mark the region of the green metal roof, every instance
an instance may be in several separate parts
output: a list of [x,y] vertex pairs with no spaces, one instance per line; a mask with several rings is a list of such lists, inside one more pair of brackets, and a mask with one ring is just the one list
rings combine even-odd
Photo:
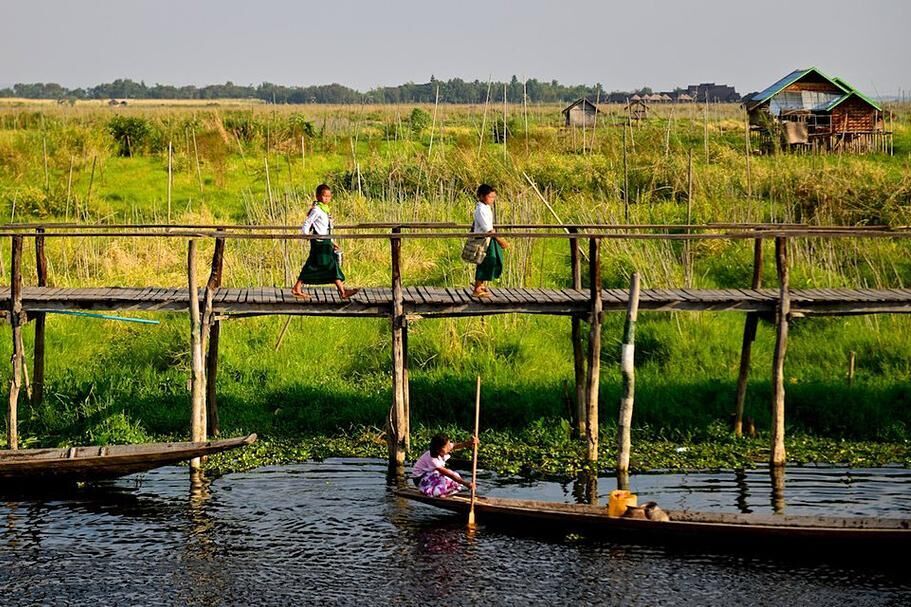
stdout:
[[750,107],[766,102],[786,88],[811,73],[815,73],[846,93],[824,108],[828,112],[847,99],[852,95],[856,95],[881,112],[881,107],[871,99],[843,80],[837,77],[830,77],[814,66],[804,69],[797,69],[765,89],[753,95],[750,99]]

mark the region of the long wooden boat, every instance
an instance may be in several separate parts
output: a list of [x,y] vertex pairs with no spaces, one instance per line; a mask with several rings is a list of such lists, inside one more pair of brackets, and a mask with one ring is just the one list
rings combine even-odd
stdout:
[[[486,497],[479,497],[474,508],[479,524],[496,523],[517,524],[526,529],[545,531],[552,529],[585,531],[632,543],[660,543],[699,547],[707,544],[735,546],[750,549],[765,547],[817,551],[834,547],[855,549],[851,554],[860,559],[873,559],[888,554],[881,550],[893,547],[911,548],[911,520],[892,518],[836,517],[782,515],[764,515],[676,511],[667,511],[671,521],[664,522],[608,516],[606,506],[600,506]],[[394,491],[398,496],[454,512],[467,514],[470,499],[462,494],[443,498],[429,497],[412,488],[405,488]],[[856,548],[880,549],[856,552]]]
[[68,482],[105,480],[140,472],[248,445],[256,441],[255,433],[244,437],[202,442],[149,443],[132,445],[102,446],[90,446],[44,449],[0,450],[0,486],[36,481]]

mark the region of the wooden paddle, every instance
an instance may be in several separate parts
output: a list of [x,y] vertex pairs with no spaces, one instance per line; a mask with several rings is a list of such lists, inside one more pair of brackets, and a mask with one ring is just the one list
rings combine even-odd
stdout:
[[[478,444],[475,440],[473,446],[472,477],[472,486],[470,496],[470,505],[467,523],[468,527],[475,527],[475,514],[474,510],[476,499],[476,481],[478,457]],[[481,386],[481,379],[478,375],[476,387],[475,418],[473,438],[477,439],[479,431],[480,390]]]

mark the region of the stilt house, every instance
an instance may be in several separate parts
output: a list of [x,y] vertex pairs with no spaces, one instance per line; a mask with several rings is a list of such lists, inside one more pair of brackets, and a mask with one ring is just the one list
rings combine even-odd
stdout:
[[565,117],[565,126],[592,127],[596,122],[596,116],[599,112],[598,108],[586,98],[580,98],[562,110],[562,112]]
[[840,78],[827,76],[815,67],[794,71],[764,90],[747,97],[744,104],[749,116],[750,129],[759,136],[760,148],[776,149],[780,144],[789,149],[819,151],[852,151],[857,152],[886,151],[891,144],[891,133],[885,133],[882,108],[874,101]]

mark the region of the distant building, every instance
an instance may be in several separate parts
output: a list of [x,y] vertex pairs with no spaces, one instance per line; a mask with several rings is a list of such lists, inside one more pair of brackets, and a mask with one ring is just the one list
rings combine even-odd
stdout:
[[686,94],[696,101],[704,102],[707,101],[717,103],[736,103],[741,101],[741,97],[732,86],[712,83],[702,83],[697,85],[689,85],[686,90]]
[[583,126],[587,127],[594,126],[596,122],[596,116],[600,111],[592,102],[585,98],[580,98],[562,110],[562,112],[565,117],[565,126]]
[[884,151],[891,145],[891,133],[885,133],[882,108],[874,101],[840,78],[828,76],[815,67],[794,71],[765,89],[746,98],[744,104],[752,130],[758,133],[762,145],[774,149],[779,142],[791,148],[809,148],[815,151]]

